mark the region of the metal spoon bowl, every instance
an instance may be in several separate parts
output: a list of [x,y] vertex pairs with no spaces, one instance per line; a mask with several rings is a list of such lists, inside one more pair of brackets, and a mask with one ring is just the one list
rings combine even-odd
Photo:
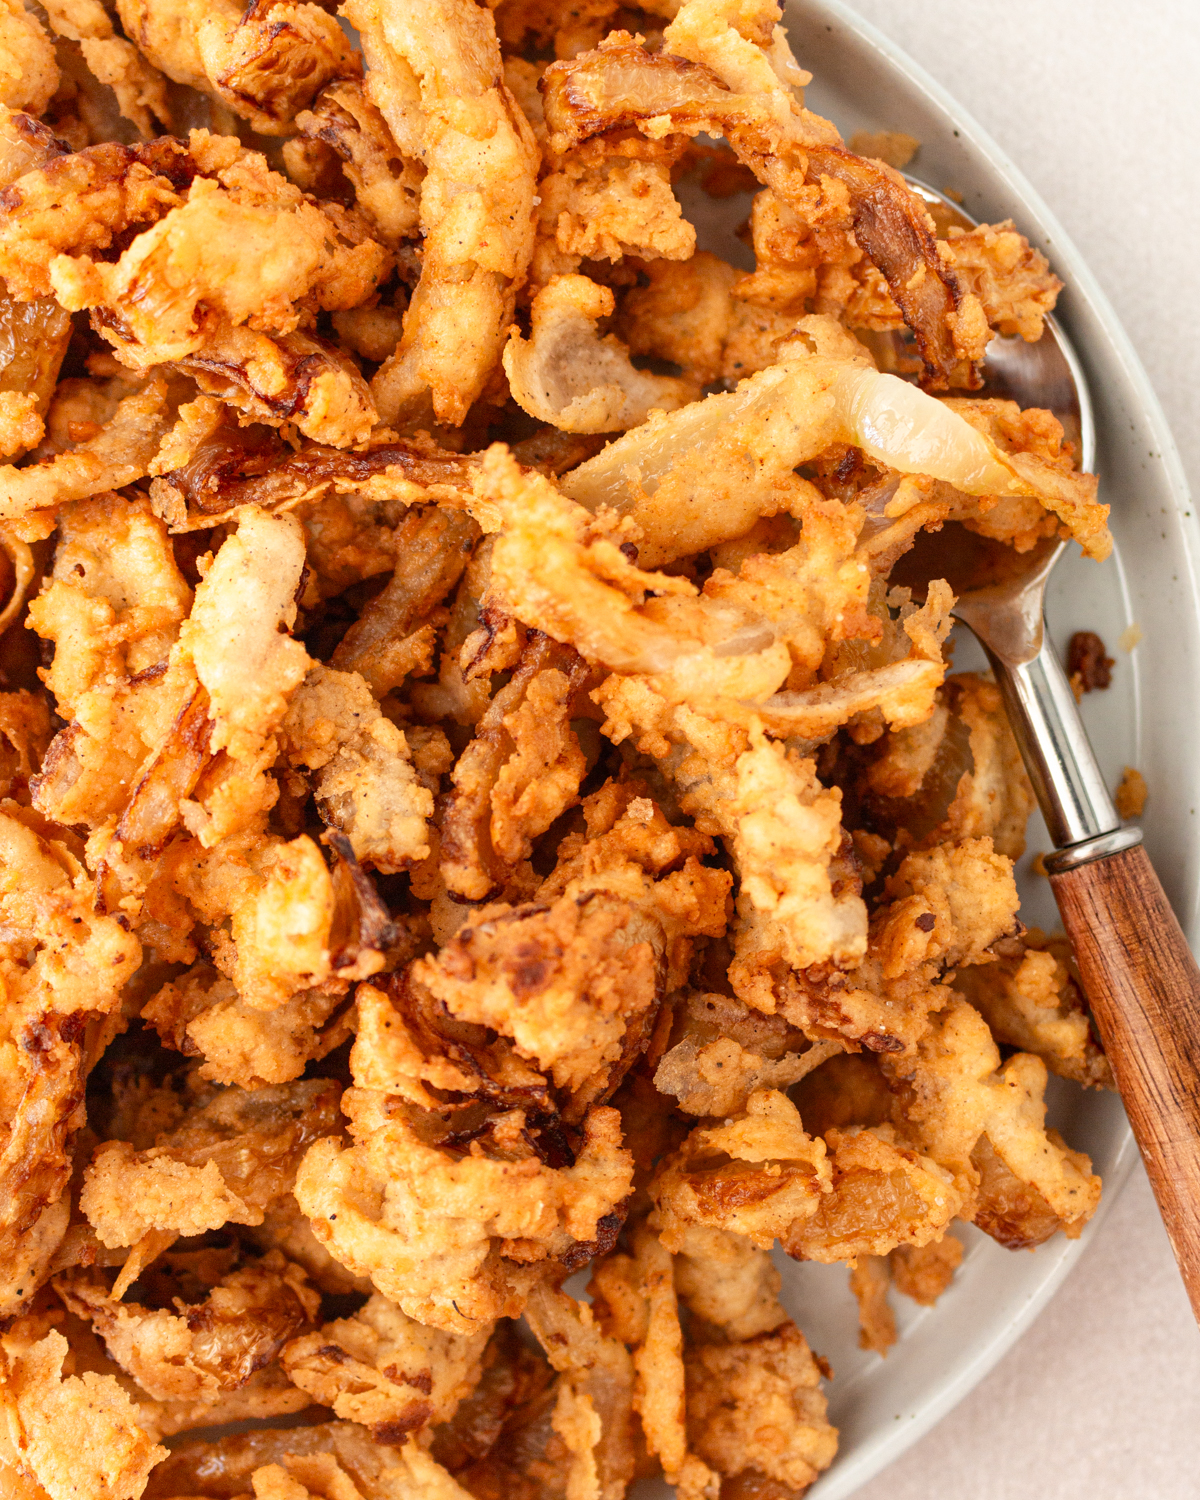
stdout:
[[[957,596],[954,615],[971,629],[986,650],[1057,853],[1046,858],[1047,869],[1065,869],[1081,858],[1095,858],[1090,841],[1104,837],[1103,852],[1114,852],[1141,842],[1140,829],[1123,827],[1089,743],[1068,681],[1043,625],[1044,596],[1047,579],[1067,544],[1050,537],[1023,555],[950,522],[940,533],[922,533],[891,575],[895,581],[909,585],[920,598],[929,579],[945,578]],[[1059,322],[1049,315],[1041,339],[1031,344],[1015,336],[992,338],[984,362],[982,396],[1012,399],[1020,406],[1052,410],[1087,470],[1095,460],[1095,431],[1092,404],[1082,366]],[[910,185],[929,205],[940,230],[951,224],[970,229],[975,224],[960,207],[929,186],[909,178]]]

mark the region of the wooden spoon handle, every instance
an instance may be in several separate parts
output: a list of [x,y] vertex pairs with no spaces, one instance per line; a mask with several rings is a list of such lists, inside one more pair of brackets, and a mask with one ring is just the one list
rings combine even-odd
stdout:
[[1200,971],[1144,849],[1139,846],[1050,875],[1052,887],[1078,962],[1084,990],[1141,1152],[1196,1316],[1200,1322]]

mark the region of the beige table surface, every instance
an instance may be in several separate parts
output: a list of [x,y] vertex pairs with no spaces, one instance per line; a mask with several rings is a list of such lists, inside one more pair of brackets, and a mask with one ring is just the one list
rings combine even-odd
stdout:
[[[976,115],[1050,203],[1097,276],[1130,334],[1172,423],[1194,495],[1200,498],[1200,0],[939,0],[852,0],[855,9],[899,44]],[[856,1500],[1193,1500],[1200,1500],[1200,1344],[1144,1174],[1139,1168],[1063,1289],[1024,1338],[952,1414],[856,1496]]]

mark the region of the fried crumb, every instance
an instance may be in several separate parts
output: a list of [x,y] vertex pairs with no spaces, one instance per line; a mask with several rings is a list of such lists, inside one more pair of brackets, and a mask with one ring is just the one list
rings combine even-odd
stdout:
[[1118,648],[1130,654],[1144,638],[1142,629],[1137,622],[1132,622],[1121,634],[1118,639]]
[[1072,687],[1078,701],[1082,694],[1098,690],[1106,690],[1111,684],[1112,670],[1116,662],[1106,654],[1105,642],[1093,631],[1080,631],[1073,634],[1068,645],[1067,667]]
[[887,1297],[890,1280],[888,1259],[881,1256],[861,1256],[850,1270],[850,1287],[857,1300],[860,1326],[859,1347],[885,1356],[897,1340],[895,1317]]
[[1114,793],[1114,804],[1122,819],[1131,819],[1140,817],[1143,813],[1146,805],[1148,790],[1143,774],[1134,768],[1126,766],[1123,771],[1122,778]]

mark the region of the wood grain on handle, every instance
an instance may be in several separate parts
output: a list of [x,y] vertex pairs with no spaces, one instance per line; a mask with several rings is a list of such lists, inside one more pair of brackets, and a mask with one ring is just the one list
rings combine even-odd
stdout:
[[1076,955],[1084,989],[1147,1169],[1196,1317],[1200,1322],[1200,971],[1144,849],[1139,846],[1051,876],[1051,884]]

